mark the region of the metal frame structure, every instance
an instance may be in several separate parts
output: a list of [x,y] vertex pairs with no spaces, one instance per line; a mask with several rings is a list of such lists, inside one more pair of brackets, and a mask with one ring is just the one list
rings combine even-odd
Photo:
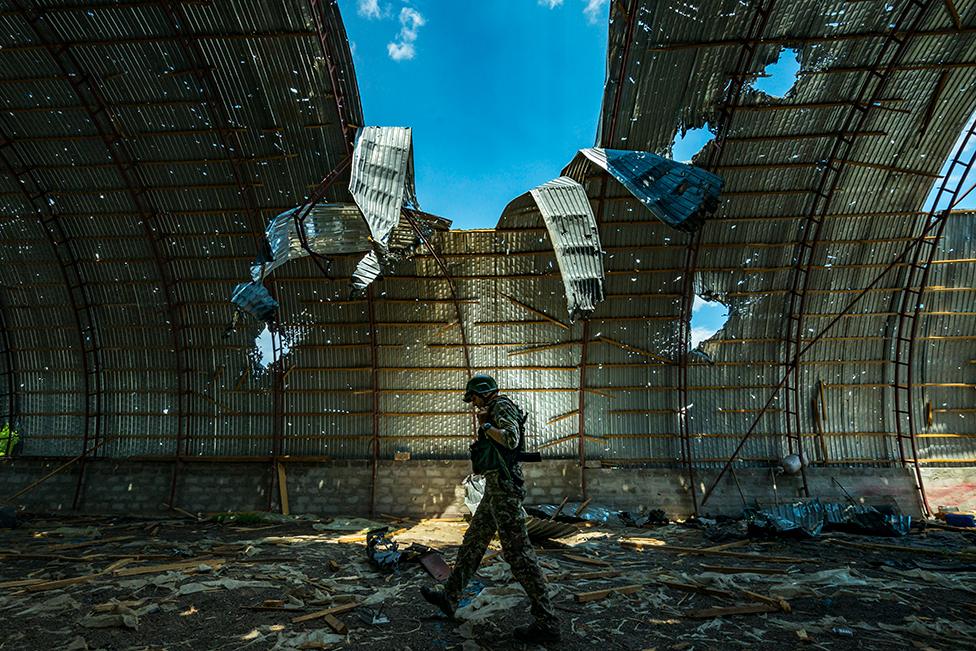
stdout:
[[[691,402],[689,388],[689,354],[691,347],[691,323],[695,294],[695,278],[699,251],[703,232],[699,229],[689,235],[686,248],[681,299],[678,320],[678,349],[676,357],[680,365],[678,399],[679,434],[681,441],[682,461],[686,470],[694,514],[698,515],[698,500],[691,438],[692,434],[687,410]],[[736,110],[756,62],[757,46],[763,35],[775,4],[775,0],[761,0],[754,5],[749,31],[739,52],[736,65],[730,79],[726,94],[719,108],[719,115],[715,129],[715,136],[704,167],[710,171],[717,173],[721,171],[725,140],[730,130]]]
[[[851,158],[857,138],[855,134],[864,130],[873,108],[880,107],[894,66],[899,64],[915,34],[920,30],[923,20],[934,0],[909,0],[893,22],[871,69],[864,74],[856,96],[853,100],[824,165],[797,243],[786,315],[787,333],[784,350],[784,363],[792,365],[792,374],[785,386],[785,419],[789,453],[804,458],[802,436],[802,399],[800,386],[801,378],[799,365],[791,362],[794,351],[801,348],[805,324],[809,278],[813,268],[813,261],[825,222],[828,218],[833,198],[847,163]],[[800,465],[804,496],[810,496],[805,467]]]
[[[967,377],[930,377],[916,347],[944,327],[924,304],[933,265],[970,265],[969,256],[936,261],[945,214],[916,222],[918,200],[974,99],[946,89],[971,85],[976,73],[962,18],[948,31],[924,0],[897,2],[895,28],[855,2],[840,26],[823,26],[822,10],[842,3],[756,0],[721,16],[706,2],[693,19],[649,0],[614,2],[600,145],[660,153],[673,141],[675,124],[711,124],[717,135],[701,162],[726,177],[725,204],[705,229],[686,239],[651,219],[636,201],[598,174],[584,178],[604,246],[607,298],[589,319],[570,327],[557,318],[566,300],[551,248],[529,214],[491,231],[426,232],[410,210],[403,213],[423,246],[357,300],[342,294],[359,255],[317,255],[276,275],[268,288],[282,305],[267,372],[241,364],[251,348],[251,328],[219,341],[229,308],[223,300],[250,261],[266,217],[292,208],[303,247],[309,210],[320,201],[348,202],[344,180],[362,116],[345,33],[333,0],[286,0],[281,12],[233,0],[220,12],[173,0],[95,6],[83,24],[64,18],[81,9],[16,0],[0,56],[9,66],[0,84],[11,90],[1,154],[32,161],[32,177],[57,200],[55,232],[10,228],[0,233],[24,283],[42,299],[37,307],[12,299],[0,306],[0,353],[9,388],[24,382],[21,394],[0,396],[8,413],[20,408],[26,454],[42,458],[84,439],[84,456],[173,462],[170,504],[188,463],[254,462],[269,470],[267,505],[274,504],[276,464],[332,458],[370,461],[372,510],[380,509],[383,461],[404,448],[416,459],[464,459],[468,413],[452,402],[472,368],[489,370],[532,414],[532,440],[550,457],[579,462],[581,494],[589,498],[586,465],[664,467],[687,477],[693,507],[707,503],[719,479],[702,495],[702,475],[742,463],[765,468],[782,449],[801,450],[806,440],[802,380],[813,368],[842,405],[874,404],[894,386],[896,435],[905,465],[976,463],[972,431],[920,449],[914,438],[942,436],[946,430],[921,426],[918,393],[969,384]],[[71,312],[99,318],[99,377],[61,391],[42,385],[44,352],[55,353],[71,322],[67,309],[54,336],[26,333],[56,306],[61,286],[81,288]],[[835,407],[819,426],[825,464],[889,465],[894,457],[877,414],[841,421]],[[689,366],[690,317],[699,283],[727,299],[736,316],[706,347],[715,364]],[[748,84],[778,46],[802,48],[800,77],[788,97],[753,95]],[[838,205],[871,190],[882,174],[897,174],[897,194],[881,206]],[[949,301],[954,341],[968,341],[965,301]],[[891,164],[882,146],[893,141],[921,156]],[[8,183],[0,194],[13,205],[24,191]],[[100,420],[98,435],[79,429],[80,417]],[[844,259],[825,275],[827,246]],[[140,295],[155,295],[147,314]],[[952,174],[969,166],[957,155]]]
[[19,410],[19,393],[20,381],[17,369],[17,360],[12,337],[8,327],[7,308],[7,302],[4,295],[6,291],[0,291],[0,355],[3,359],[3,370],[5,395],[2,402],[5,406],[4,422],[12,428],[17,426]]
[[[976,139],[976,121],[972,121],[952,158],[945,175],[934,197],[931,210],[925,220],[920,237],[906,269],[904,287],[899,296],[892,298],[898,303],[896,327],[893,336],[894,348],[892,361],[894,370],[894,412],[895,430],[900,458],[903,465],[908,463],[905,453],[905,439],[910,443],[912,470],[923,511],[928,514],[932,512],[925,490],[919,459],[917,435],[916,403],[913,394],[915,387],[915,361],[921,313],[933,263],[942,239],[949,213],[964,195],[962,190],[976,162],[976,156],[967,155],[967,149]],[[941,214],[938,205],[946,194],[950,194],[950,203]],[[950,191],[948,186],[956,178],[955,188]]]
[[[78,340],[78,349],[83,376],[84,398],[84,427],[81,442],[81,460],[72,504],[75,509],[79,507],[84,481],[84,460],[88,452],[90,442],[97,448],[103,431],[103,386],[101,341],[97,317],[88,284],[80,266],[74,242],[64,227],[58,214],[47,199],[49,192],[40,185],[33,170],[21,158],[13,141],[0,132],[0,160],[9,175],[16,180],[24,198],[25,206],[30,206],[38,217],[58,265],[66,294],[70,304]],[[9,342],[10,328],[5,323],[3,327],[5,349],[11,361]],[[12,363],[8,360],[8,368],[13,369]]]

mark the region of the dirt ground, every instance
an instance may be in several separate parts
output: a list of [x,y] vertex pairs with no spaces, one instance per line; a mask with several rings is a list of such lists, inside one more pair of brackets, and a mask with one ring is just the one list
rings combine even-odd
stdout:
[[[388,525],[402,551],[414,542],[436,548],[451,562],[466,526],[463,521],[413,521],[242,515],[235,520],[153,519],[24,515],[19,528],[0,530],[0,612],[4,623],[0,649],[363,649],[378,650],[526,649],[510,639],[510,629],[528,620],[527,603],[496,548],[490,550],[460,609],[457,622],[440,617],[419,597],[418,586],[436,583],[418,562],[403,562],[392,572],[378,570],[366,557],[365,530]],[[885,649],[890,648],[951,649],[976,648],[976,534],[928,528],[898,539],[834,534],[811,540],[751,540],[740,523],[708,527],[675,524],[639,529],[593,527],[537,548],[564,626],[560,649]],[[756,612],[732,614],[707,610],[732,607]],[[910,550],[873,547],[890,544]]]

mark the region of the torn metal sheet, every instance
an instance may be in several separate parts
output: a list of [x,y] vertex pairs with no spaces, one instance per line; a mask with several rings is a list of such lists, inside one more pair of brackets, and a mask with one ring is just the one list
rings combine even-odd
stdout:
[[[304,219],[305,238],[312,252],[324,256],[370,251],[369,233],[358,207],[353,204],[323,204],[319,203],[310,209]],[[269,260],[260,260],[251,268],[252,280],[259,281],[286,262],[310,255],[303,247],[296,218],[303,207],[297,207],[277,215],[269,224],[265,231],[268,248]]]
[[539,212],[549,234],[563,281],[570,320],[588,316],[605,297],[603,255],[597,224],[586,192],[582,185],[571,178],[563,176],[539,186],[510,202],[503,213],[502,220],[514,214],[524,215]]
[[356,297],[364,295],[367,288],[374,280],[382,274],[382,267],[378,256],[375,251],[368,251],[363,257],[356,266],[351,278],[352,288],[352,295]]
[[605,297],[603,255],[597,224],[586,192],[582,185],[569,177],[560,177],[529,191],[539,209],[551,239],[564,284],[570,320],[588,316]]
[[259,282],[238,283],[232,294],[231,301],[237,308],[261,321],[269,321],[274,318],[280,305],[270,294],[266,287]]
[[717,211],[723,178],[695,166],[676,162],[649,152],[595,148],[581,149],[577,156],[564,172],[582,183],[586,166],[581,164],[584,159],[608,172],[650,211],[659,220],[679,230],[688,231],[696,230],[710,214]]
[[373,242],[381,248],[380,255],[389,247],[390,234],[399,223],[402,208],[406,205],[417,206],[412,175],[412,148],[411,129],[402,127],[364,127],[358,132],[353,155],[349,189],[368,226]]

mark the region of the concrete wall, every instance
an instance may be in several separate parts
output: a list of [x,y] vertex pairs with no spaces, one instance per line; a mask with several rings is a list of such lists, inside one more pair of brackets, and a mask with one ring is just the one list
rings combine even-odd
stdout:
[[[470,469],[467,461],[381,461],[376,468],[375,513],[402,516],[455,516],[464,514],[462,481]],[[180,465],[176,483],[176,505],[193,512],[258,511],[278,508],[277,476],[269,463],[207,463],[187,462]],[[88,512],[159,513],[170,500],[175,463],[101,459],[86,463],[80,509]],[[368,461],[344,461],[313,463],[284,461],[290,506],[293,513],[368,515],[373,471]],[[685,516],[692,512],[691,490],[684,471],[670,469],[590,468],[585,469],[586,493],[596,504],[637,513],[660,508],[672,516]],[[899,468],[811,468],[807,472],[811,495],[826,500],[844,501],[844,491],[869,503],[895,503],[908,513],[919,514],[919,502],[909,471]],[[767,469],[745,468],[725,476],[700,512],[709,515],[738,515],[744,503],[768,505],[792,500],[800,495],[800,477],[777,477],[774,482]],[[580,469],[574,461],[549,461],[539,464],[526,464],[527,503],[558,503],[565,497],[577,502],[582,498]],[[976,509],[976,469],[972,468],[928,469],[924,475],[932,508],[945,504]],[[26,508],[37,511],[71,510],[78,479],[77,465],[53,477],[17,501]],[[0,462],[0,494],[11,495],[61,463],[21,458]],[[716,471],[698,472],[695,483],[698,503]]]

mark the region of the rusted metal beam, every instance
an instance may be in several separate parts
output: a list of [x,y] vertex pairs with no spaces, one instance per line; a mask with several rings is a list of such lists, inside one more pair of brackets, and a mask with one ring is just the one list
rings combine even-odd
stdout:
[[[259,201],[254,190],[256,183],[254,176],[245,166],[244,145],[240,130],[232,126],[234,122],[226,109],[215,74],[215,66],[210,64],[200,44],[199,35],[195,34],[186,13],[184,3],[162,1],[160,7],[168,25],[170,36],[179,44],[179,50],[185,61],[182,69],[192,75],[200,96],[196,102],[204,107],[211,118],[211,138],[215,133],[230,169],[232,180],[231,187],[237,187],[244,202],[254,238],[256,252],[260,250],[264,224]],[[273,352],[276,358],[274,362],[272,395],[273,431],[275,438],[274,458],[281,454],[284,415],[280,412],[284,407],[284,396],[283,363],[280,359],[280,333],[275,330],[272,334]],[[180,464],[176,463],[173,471],[169,504],[175,506],[178,473],[181,469]],[[189,375],[188,360],[184,360],[179,369],[184,387],[189,385]],[[186,453],[188,442],[177,439],[175,455],[177,459]],[[276,475],[274,467],[274,460],[272,466],[272,475]],[[269,500],[274,491],[269,489]]]
[[[2,291],[0,293],[0,356],[3,360],[4,391],[5,395],[2,401],[4,406],[4,416],[0,424],[0,428],[5,424],[9,424],[10,428],[16,430],[19,420],[20,402],[19,398],[20,390],[20,375],[18,371],[18,365],[17,354],[14,349],[14,339],[8,328],[7,317],[7,302]],[[8,453],[12,453],[11,449]]]
[[[166,34],[140,35],[113,36],[112,38],[92,38],[88,40],[72,41],[60,41],[63,46],[69,49],[95,47],[116,47],[128,45],[142,45],[153,46],[164,45],[173,41],[173,36]],[[297,39],[308,39],[316,37],[315,31],[282,30],[278,31],[239,33],[198,33],[193,36],[197,39],[203,41],[246,42],[253,41]],[[38,52],[46,49],[43,44],[35,43],[15,44],[4,46],[4,52]],[[20,11],[23,0],[11,0],[18,3],[18,15],[23,15]],[[45,8],[44,14],[48,13]]]
[[377,476],[380,451],[380,419],[379,366],[378,335],[375,324],[374,284],[372,282],[367,288],[367,313],[370,326],[369,334],[371,395],[371,430],[370,443],[371,473],[369,511],[370,518],[375,516]]
[[[684,269],[682,273],[682,299],[679,307],[678,326],[678,347],[676,357],[679,365],[678,384],[678,405],[674,411],[678,416],[682,461],[686,470],[694,512],[697,516],[699,507],[694,467],[695,463],[691,442],[692,433],[688,410],[693,402],[690,395],[689,364],[689,354],[691,347],[691,323],[695,294],[695,279],[698,269],[698,256],[702,246],[702,234],[704,227],[689,235],[686,243]],[[736,112],[740,107],[744,89],[756,64],[757,43],[762,37],[775,5],[775,0],[765,0],[765,3],[756,3],[751,17],[748,33],[739,50],[736,65],[727,85],[725,96],[720,106],[717,122],[714,126],[716,135],[708,152],[705,168],[714,172],[721,168],[725,146]]]
[[[150,204],[149,189],[142,181],[136,157],[119,131],[120,122],[110,103],[103,94],[98,82],[89,72],[76,54],[76,45],[61,39],[58,31],[42,9],[35,8],[25,0],[12,0],[15,9],[30,27],[39,43],[34,47],[45,50],[69,83],[78,99],[86,108],[92,124],[101,137],[112,161],[116,164],[117,172],[127,188],[131,203],[140,216],[144,234],[154,257],[170,319],[170,336],[177,359],[177,365],[184,369],[186,364],[186,348],[182,333],[182,314],[176,303],[175,277],[165,250],[165,236],[158,213]],[[177,411],[178,429],[183,427],[182,413],[185,409],[186,393],[186,372],[180,372],[177,379],[180,389]],[[93,443],[97,446],[101,444],[97,435]],[[100,413],[102,407],[100,397],[97,405]],[[85,42],[80,46],[87,47],[91,43]],[[76,505],[80,496],[76,493]]]
[[[31,206],[45,233],[60,271],[63,285],[72,313],[78,340],[78,349],[83,379],[84,401],[82,442],[78,476],[72,504],[74,509],[79,507],[84,484],[84,464],[91,441],[98,447],[103,428],[102,409],[103,367],[100,347],[101,335],[87,279],[79,263],[75,243],[61,222],[54,206],[45,199],[47,194],[38,177],[4,132],[0,132],[0,161],[21,192],[26,205]],[[4,329],[5,338],[10,336],[11,327],[6,323]]]
[[[971,123],[951,160],[948,170],[932,202],[932,210],[923,233],[930,229],[935,237],[922,239],[911,257],[911,264],[906,270],[903,291],[897,296],[898,314],[893,336],[894,343],[893,356],[894,418],[899,456],[903,465],[907,465],[905,439],[910,443],[914,477],[923,511],[927,514],[931,513],[923,482],[917,445],[918,431],[916,411],[917,405],[914,393],[916,386],[915,360],[918,354],[916,345],[919,340],[919,327],[931,270],[941,241],[947,219],[938,217],[935,212],[946,195],[950,197],[950,207],[958,198],[976,163],[976,157],[966,151],[976,138],[976,123]],[[952,182],[956,186],[950,190]]]
[[[868,31],[816,36],[802,36],[790,35],[766,37],[759,41],[758,45],[781,45],[787,47],[803,46],[815,44],[870,40],[877,40],[889,38],[892,34],[899,39],[905,36],[904,29],[893,31]],[[692,49],[702,50],[708,48],[734,47],[741,44],[741,39],[735,38],[706,41],[695,41],[667,42],[649,45],[648,52],[665,52]],[[938,28],[926,30],[916,30],[911,33],[919,37],[935,37],[942,36],[951,37],[966,36],[976,33],[976,27],[970,26],[963,26],[959,28]]]
[[[804,430],[803,417],[806,401],[802,398],[800,384],[801,380],[800,367],[792,354],[800,349],[804,330],[811,273],[815,267],[814,260],[833,199],[839,188],[840,179],[854,150],[856,137],[841,137],[835,139],[821,169],[816,189],[811,193],[810,207],[801,228],[794,259],[786,317],[786,338],[784,348],[784,361],[792,366],[785,385],[785,420],[789,453],[803,455],[802,440],[793,434]],[[856,132],[865,130],[869,116],[878,108],[892,77],[892,69],[903,59],[913,38],[922,27],[923,20],[934,0],[911,0],[902,7],[878,52],[871,73],[864,76],[858,87],[857,97],[846,114],[840,132]],[[805,469],[801,467],[803,494],[809,496],[808,484]]]
[[957,31],[962,30],[963,26],[962,20],[953,0],[944,0],[945,8],[951,19],[955,28]]

